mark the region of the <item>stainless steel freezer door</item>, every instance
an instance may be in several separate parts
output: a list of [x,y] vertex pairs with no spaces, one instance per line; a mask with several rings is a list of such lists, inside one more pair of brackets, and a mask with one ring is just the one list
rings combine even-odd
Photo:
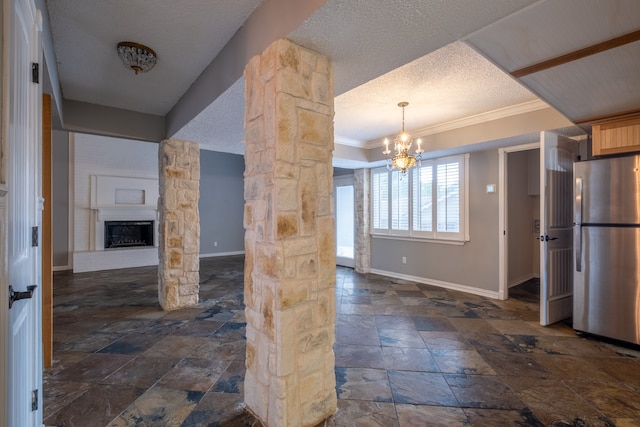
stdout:
[[581,178],[583,183],[582,192],[582,223],[615,224],[619,223],[628,224],[640,224],[640,175],[640,156],[631,156],[627,157],[610,158],[574,163],[574,178]]
[[574,329],[637,344],[640,344],[640,227],[582,227],[582,272],[574,272]]

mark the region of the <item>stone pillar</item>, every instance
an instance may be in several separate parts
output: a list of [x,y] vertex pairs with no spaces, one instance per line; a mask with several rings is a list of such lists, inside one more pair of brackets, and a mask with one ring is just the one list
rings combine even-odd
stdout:
[[161,142],[159,148],[159,198],[158,203],[159,221],[159,300],[163,310],[172,310],[198,304],[199,282],[199,245],[200,231],[198,202],[199,198],[200,158],[199,147],[197,143],[169,139]]
[[370,271],[371,251],[370,222],[370,173],[369,169],[356,169],[354,173],[355,230],[355,261],[354,268],[357,273],[367,273]]
[[247,408],[269,426],[314,426],[334,413],[337,405],[333,354],[335,314],[335,224],[332,210],[333,84],[331,63],[326,58],[286,40],[278,40],[249,62],[245,70],[245,165],[245,298],[247,326],[246,372],[244,389]]

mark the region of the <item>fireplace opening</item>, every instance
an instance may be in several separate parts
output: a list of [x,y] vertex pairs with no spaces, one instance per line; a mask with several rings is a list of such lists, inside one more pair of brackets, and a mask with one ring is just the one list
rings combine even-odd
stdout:
[[104,245],[105,249],[109,249],[154,246],[154,221],[105,221],[105,234]]

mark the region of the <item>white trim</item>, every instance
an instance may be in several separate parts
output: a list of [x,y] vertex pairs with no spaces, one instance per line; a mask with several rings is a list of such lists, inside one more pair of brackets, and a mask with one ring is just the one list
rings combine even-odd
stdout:
[[69,265],[65,265],[67,266],[56,266],[52,267],[52,271],[56,272],[61,271],[65,271],[72,270],[72,267]]
[[376,274],[388,277],[411,281],[439,287],[486,297],[494,299],[499,299],[499,293],[494,291],[477,288],[470,286],[433,279],[426,278],[381,270],[371,269],[368,273]]
[[75,144],[75,133],[68,132],[68,152],[69,156],[68,161],[68,245],[67,262],[73,271],[73,260],[74,246],[75,230],[74,232],[75,224]]
[[337,135],[334,135],[334,143],[337,144],[354,147],[359,148],[366,148],[367,143],[362,141]]
[[382,234],[371,232],[370,234],[371,238],[388,240],[411,241],[426,243],[446,244],[451,245],[463,246],[467,242],[460,240],[437,239],[404,235]]
[[[540,110],[550,106],[540,99],[536,99],[531,101],[478,114],[440,124],[410,130],[410,133],[416,138],[445,132],[479,124],[486,122]],[[384,137],[369,141],[364,144],[365,148],[370,149],[380,145],[380,141],[384,140]],[[386,137],[393,139],[393,136]]]
[[522,276],[515,279],[509,280],[508,287],[511,288],[517,286],[537,277],[535,275],[534,273],[523,274]]
[[502,148],[498,149],[499,157],[499,170],[498,185],[499,207],[499,222],[498,231],[499,253],[499,265],[498,269],[499,277],[499,299],[504,300],[508,299],[508,286],[507,281],[508,275],[507,230],[508,228],[506,210],[507,202],[507,164],[508,157],[506,154],[515,152],[532,150],[540,148],[540,142],[532,143]]
[[201,254],[200,253],[199,258],[218,257],[224,256],[239,255],[245,254],[245,253],[244,249],[243,251],[237,251],[223,252],[215,253]]

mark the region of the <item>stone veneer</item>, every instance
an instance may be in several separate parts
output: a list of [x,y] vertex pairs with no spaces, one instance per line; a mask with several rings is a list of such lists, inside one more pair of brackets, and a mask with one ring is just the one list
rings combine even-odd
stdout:
[[354,268],[357,273],[367,273],[370,271],[371,249],[370,224],[370,169],[358,169],[354,171],[354,197],[355,224],[354,228],[355,236],[355,259]]
[[159,300],[163,310],[172,310],[198,304],[199,282],[199,250],[200,230],[198,205],[200,172],[200,153],[198,143],[169,139],[161,142],[159,148],[159,198],[158,202],[159,218]]
[[332,208],[333,94],[332,66],[326,58],[286,40],[279,40],[251,60],[245,69],[246,99],[245,122],[245,297],[247,328],[246,372],[244,389],[247,408],[269,426],[314,426],[334,413],[337,406],[333,345],[335,340],[335,226]]

